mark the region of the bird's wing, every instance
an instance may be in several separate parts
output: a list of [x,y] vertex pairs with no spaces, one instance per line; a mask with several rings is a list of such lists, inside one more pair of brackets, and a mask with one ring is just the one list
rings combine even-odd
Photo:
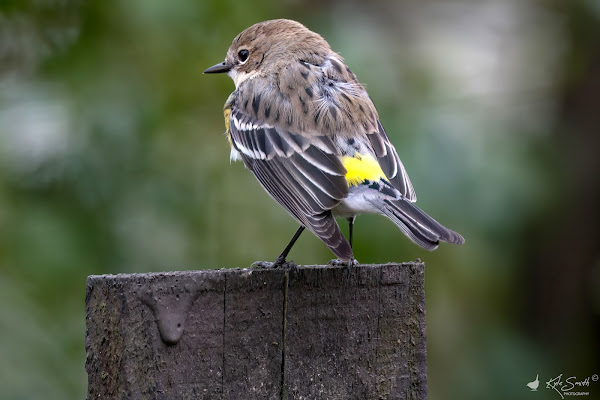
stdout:
[[[362,138],[369,143],[387,179],[406,199],[412,202],[416,201],[416,194],[406,171],[393,145],[379,120],[376,109],[366,90],[358,81],[356,77],[338,55],[330,55],[318,66],[307,63],[302,63],[302,79],[294,76],[294,68],[284,71],[286,81],[297,82],[300,89],[303,85],[311,87],[304,90],[310,95],[308,100],[313,99],[313,92],[316,99],[311,105],[317,109],[313,112],[317,131],[337,130],[338,136],[342,138],[351,139]],[[303,94],[294,84],[294,91]],[[360,143],[354,141],[360,153]],[[293,109],[301,109],[300,103]],[[289,98],[294,98],[293,94],[289,93]]]
[[380,165],[390,183],[409,201],[414,202],[417,200],[415,191],[407,173],[398,155],[396,150],[390,140],[381,123],[378,120],[377,125],[378,129],[375,131],[367,132],[367,136]]
[[229,114],[229,135],[233,149],[237,151],[247,167],[256,177],[266,191],[293,216],[317,236],[342,260],[352,259],[352,249],[340,230],[330,211],[348,194],[348,186],[345,176],[346,170],[339,158],[335,146],[329,137],[323,136],[307,137],[292,133],[280,127],[270,125],[234,106]]

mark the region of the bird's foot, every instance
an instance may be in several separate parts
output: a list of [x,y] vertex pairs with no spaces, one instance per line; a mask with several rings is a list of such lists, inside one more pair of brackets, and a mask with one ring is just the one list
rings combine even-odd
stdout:
[[338,259],[333,259],[329,261],[329,265],[331,265],[337,267],[346,267],[349,273],[351,267],[353,266],[357,266],[360,264],[359,263],[356,259],[352,259],[347,261],[343,261]]
[[262,261],[255,261],[257,262],[253,262],[250,267],[253,268],[272,268],[276,265],[275,264],[274,262]]
[[251,264],[251,268],[268,268],[266,269],[275,268],[289,268],[297,270],[297,264],[293,261],[288,261],[284,258],[278,257],[274,262],[262,261],[257,261]]

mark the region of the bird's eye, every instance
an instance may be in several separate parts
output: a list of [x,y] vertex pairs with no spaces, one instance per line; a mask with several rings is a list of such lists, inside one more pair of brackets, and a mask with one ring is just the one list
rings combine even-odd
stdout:
[[249,51],[245,49],[243,49],[238,52],[238,56],[241,62],[243,63],[247,60],[249,55]]

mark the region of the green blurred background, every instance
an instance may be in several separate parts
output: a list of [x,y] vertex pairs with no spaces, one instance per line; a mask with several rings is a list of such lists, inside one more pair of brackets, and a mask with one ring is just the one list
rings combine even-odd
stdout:
[[[298,225],[270,199],[240,163],[230,165],[221,107],[234,87],[228,76],[202,76],[202,70],[222,60],[234,35],[257,21],[284,17],[298,20],[324,36],[368,88],[386,128],[412,178],[422,208],[467,238],[464,247],[444,245],[431,254],[410,243],[388,220],[372,215],[357,219],[355,255],[360,262],[410,261],[419,257],[426,262],[429,386],[431,399],[510,399],[559,398],[542,386],[535,396],[524,386],[538,374],[543,382],[561,373],[582,378],[600,372],[600,6],[599,0],[376,1],[158,1],[3,0],[0,4],[0,393],[1,399],[82,399],[86,394],[84,297],[86,276],[96,274],[249,266],[254,260],[274,260]],[[290,255],[298,263],[325,263],[333,256],[315,237],[305,234]],[[600,398],[600,385],[589,387],[590,398]]]

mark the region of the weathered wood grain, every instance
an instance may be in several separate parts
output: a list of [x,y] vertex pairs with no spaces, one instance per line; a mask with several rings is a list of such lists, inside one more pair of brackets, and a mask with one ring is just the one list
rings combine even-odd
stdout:
[[350,269],[328,266],[301,266],[296,269],[231,269],[142,274],[93,276],[88,277],[86,300],[87,324],[86,341],[88,382],[88,399],[423,399],[427,396],[424,277],[424,263],[404,263],[379,265],[361,265]]

